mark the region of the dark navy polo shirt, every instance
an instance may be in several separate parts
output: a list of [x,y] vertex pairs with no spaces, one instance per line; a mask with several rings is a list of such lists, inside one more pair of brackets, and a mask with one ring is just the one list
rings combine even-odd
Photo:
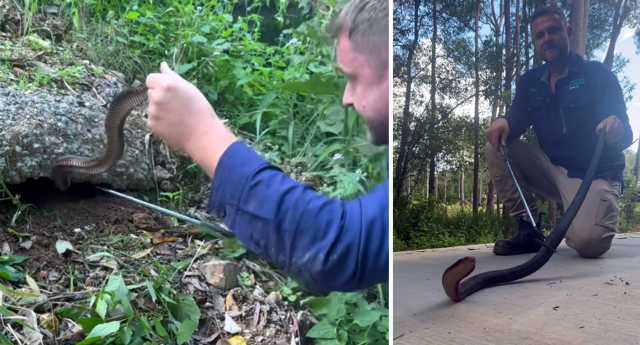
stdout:
[[533,126],[541,149],[549,158],[552,164],[564,167],[571,178],[583,178],[593,156],[598,139],[596,126],[613,114],[620,120],[624,131],[622,138],[616,143],[610,146],[605,144],[594,179],[603,178],[623,182],[623,171],[625,167],[625,159],[623,151],[631,145],[633,136],[628,117],[622,89],[616,76],[601,62],[584,60],[581,56],[571,52],[571,60],[563,75],[556,81],[554,94],[549,87],[549,74],[546,64],[530,70],[521,76],[517,93],[508,112],[502,117],[508,122],[510,130],[508,141],[519,139],[529,126]]

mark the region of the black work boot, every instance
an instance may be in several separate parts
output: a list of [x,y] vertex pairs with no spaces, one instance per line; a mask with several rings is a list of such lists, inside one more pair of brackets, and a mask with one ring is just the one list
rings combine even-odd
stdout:
[[506,256],[523,254],[528,253],[535,253],[541,248],[541,244],[540,244],[534,240],[537,238],[544,243],[544,238],[534,230],[533,226],[530,222],[526,221],[521,217],[517,218],[518,226],[516,234],[509,239],[496,241],[493,251],[495,255],[502,255]]

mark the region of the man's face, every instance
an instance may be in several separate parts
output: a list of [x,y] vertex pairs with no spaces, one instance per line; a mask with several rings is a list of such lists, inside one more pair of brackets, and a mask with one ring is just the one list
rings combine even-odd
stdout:
[[389,114],[388,110],[389,102],[389,87],[388,68],[384,71],[376,70],[373,62],[353,49],[350,44],[347,30],[338,36],[336,51],[338,68],[347,78],[347,82],[343,97],[343,104],[354,108],[359,115],[363,117],[366,124],[367,134],[367,139],[375,145],[388,145],[389,139],[388,129]]
[[568,56],[570,51],[569,47],[572,28],[568,26],[564,27],[561,18],[554,14],[549,14],[538,18],[533,22],[531,27],[533,40],[534,45],[539,56],[545,63],[553,62]]

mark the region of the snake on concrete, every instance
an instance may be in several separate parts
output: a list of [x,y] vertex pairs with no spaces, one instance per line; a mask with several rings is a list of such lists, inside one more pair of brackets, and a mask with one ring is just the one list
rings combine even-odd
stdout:
[[59,159],[54,163],[50,176],[60,190],[64,191],[70,187],[71,183],[71,177],[76,174],[94,175],[104,173],[110,169],[123,157],[125,146],[124,125],[129,114],[135,107],[140,105],[148,100],[147,86],[143,83],[136,87],[122,91],[115,96],[111,103],[107,114],[104,121],[104,127],[107,140],[107,146],[102,155],[94,157],[69,156],[65,156]]
[[569,207],[552,232],[546,238],[544,243],[535,255],[523,264],[510,268],[490,271],[475,275],[463,281],[466,277],[474,271],[476,261],[474,257],[463,257],[445,270],[442,276],[442,282],[444,291],[449,298],[457,302],[480,290],[490,286],[509,282],[524,278],[536,272],[545,265],[559,246],[581,206],[592,183],[596,168],[599,162],[604,142],[604,130],[602,130],[592,159],[582,182],[576,194]]

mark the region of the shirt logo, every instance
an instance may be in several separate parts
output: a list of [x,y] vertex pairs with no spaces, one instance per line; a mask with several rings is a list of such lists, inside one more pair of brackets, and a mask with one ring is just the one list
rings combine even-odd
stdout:
[[567,84],[564,88],[570,90],[576,89],[581,85],[585,84],[587,80],[583,79],[576,79],[578,80],[573,80]]

